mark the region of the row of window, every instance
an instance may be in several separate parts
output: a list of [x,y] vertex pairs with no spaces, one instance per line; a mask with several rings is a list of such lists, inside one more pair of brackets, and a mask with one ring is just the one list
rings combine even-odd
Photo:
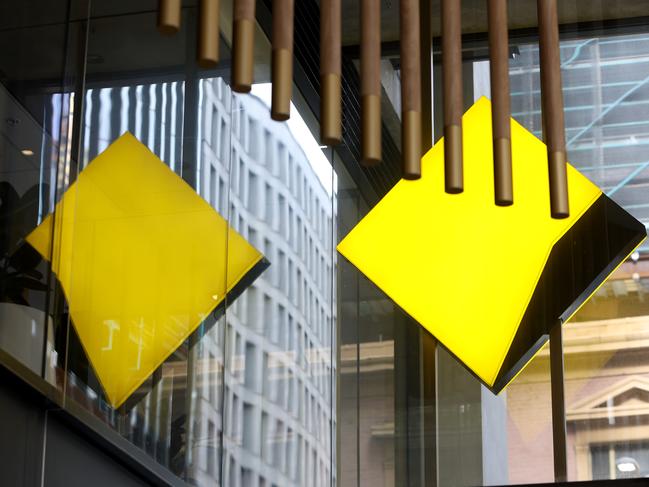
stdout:
[[[297,472],[294,485],[316,487],[325,487],[331,485],[330,476],[330,471],[326,461],[319,459],[313,450],[310,454],[298,448],[298,453],[297,457],[299,460],[296,466]],[[281,481],[271,481],[263,474],[258,474],[255,469],[249,467],[239,466],[236,457],[228,455],[227,458],[224,478],[225,484],[229,487],[280,487],[278,486],[286,487],[286,484]]]
[[258,344],[251,340],[245,340],[229,321],[228,326],[229,333],[233,333],[230,374],[252,392],[261,393],[287,411],[291,410],[297,417],[304,418],[300,408],[302,404],[295,401],[298,391],[305,390],[313,397],[317,397],[327,405],[332,397],[330,380],[331,368],[329,357],[327,357],[328,349],[303,348],[304,353],[293,354],[285,352],[270,350],[266,342],[262,341]]
[[[312,435],[306,436],[296,430],[282,419],[274,417],[266,411],[260,411],[255,405],[245,402],[240,402],[234,395],[233,402],[237,406],[232,411],[231,421],[237,424],[241,421],[241,429],[230,435],[226,426],[227,441],[239,446],[253,458],[260,458],[266,467],[282,474],[290,481],[303,485],[300,481],[305,474],[310,474],[314,470],[310,468],[304,468],[310,457],[317,462],[321,462],[322,467],[328,477],[329,473],[326,460],[331,444],[331,430],[319,432],[320,437],[324,437],[325,441],[320,447],[312,446]],[[247,463],[246,455],[241,453],[235,456],[240,463]],[[262,472],[266,469],[256,466],[256,470]],[[329,421],[328,426],[333,426]]]
[[[305,273],[312,277],[319,291],[323,294],[329,294],[328,278],[331,274],[331,266],[324,257],[331,253],[325,249],[322,241],[315,240],[309,235],[300,218],[289,207],[288,212],[288,230],[285,217],[276,219],[281,223],[279,229],[287,238],[296,254],[304,263]],[[203,194],[210,203],[223,216],[223,211],[228,195],[225,180],[215,166],[210,165],[210,170],[205,172]],[[237,210],[233,202],[230,209],[229,219],[234,229],[240,233],[253,245],[260,249],[259,231],[251,226]],[[270,266],[277,286],[284,289],[292,301],[302,304],[300,294],[296,296],[293,289],[285,288],[290,279],[286,277],[284,267],[286,260],[286,252],[277,244],[279,266]],[[266,238],[264,252],[271,263],[276,259],[271,255],[273,248],[270,238]],[[269,201],[266,207],[267,212],[274,207],[273,202]],[[296,269],[298,280],[302,274],[302,270]],[[292,259],[289,259],[289,266],[293,267]],[[280,209],[284,202],[280,198]]]
[[[332,395],[330,354],[331,332],[331,250],[332,220],[323,204],[331,204],[323,189],[319,197],[316,174],[308,174],[308,167],[295,167],[299,163],[309,165],[295,141],[283,140],[285,127],[275,124],[265,131],[263,147],[258,122],[249,114],[257,108],[248,106],[254,100],[235,101],[231,112],[224,112],[225,104],[215,97],[203,110],[212,125],[205,133],[212,136],[203,146],[202,196],[247,240],[264,254],[271,265],[229,308],[224,319],[228,361],[224,371],[220,364],[207,368],[209,385],[202,387],[202,395],[206,396],[204,419],[209,418],[204,434],[220,433],[220,392],[224,391],[224,485],[236,487],[244,485],[323,485],[330,474],[326,467],[331,447],[331,409]],[[212,354],[211,344],[206,361],[220,361],[219,353]],[[315,462],[306,469],[302,469],[302,460],[309,463],[312,453]],[[218,467],[205,463],[209,476]],[[224,390],[217,387],[222,377],[225,381]]]
[[[314,184],[319,185],[319,180],[311,174],[310,178],[300,164],[310,165],[307,159],[295,140],[290,140],[294,146],[292,151],[288,148],[286,143],[276,137],[279,132],[271,132],[268,127],[264,129],[264,154],[259,153],[258,144],[261,139],[257,121],[247,113],[243,103],[236,101],[233,115],[232,138],[237,141],[239,150],[248,155],[256,167],[266,166],[271,174],[279,179],[295,199],[298,207],[304,209],[306,220],[312,223],[319,236],[324,236],[324,230],[332,225],[326,223],[327,213],[324,207],[330,205],[329,198],[323,195],[319,197],[310,180],[313,179]],[[237,188],[243,188],[242,179],[245,175],[243,158],[239,157],[237,149],[233,147],[232,160],[232,180]],[[248,122],[242,125],[249,128],[242,133],[240,129],[240,121],[244,117]],[[240,191],[240,198],[244,200],[244,191]],[[215,109],[215,116],[221,118]],[[220,147],[217,153],[224,151]]]
[[[231,199],[234,203],[238,201],[253,215],[264,222],[282,235],[287,237],[297,251],[302,251],[303,245],[296,240],[309,230],[313,233],[312,239],[323,244],[326,248],[330,248],[332,218],[325,209],[324,204],[330,204],[329,201],[322,202],[312,194],[311,185],[308,189],[312,195],[309,200],[312,204],[305,207],[305,203],[288,196],[285,191],[286,185],[275,185],[272,179],[259,168],[258,160],[248,165],[238,154],[237,147],[232,148],[232,169],[230,175],[232,193]],[[289,225],[295,225],[296,230],[291,233]],[[304,185],[308,181],[304,176]],[[217,160],[222,161],[219,157],[215,156]],[[255,166],[254,169],[247,166]]]

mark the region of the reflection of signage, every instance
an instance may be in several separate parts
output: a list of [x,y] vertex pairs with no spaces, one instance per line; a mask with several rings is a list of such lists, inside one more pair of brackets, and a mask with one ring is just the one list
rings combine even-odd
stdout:
[[224,305],[226,297],[240,292],[243,284],[256,276],[266,263],[262,255],[229,226],[226,221],[188,185],[133,136],[127,132],[89,164],[56,205],[54,247],[50,255],[52,216],[48,216],[26,239],[47,259],[53,254],[52,265],[66,295],[73,323],[88,358],[111,404],[117,408],[173,353],[217,306]]
[[545,144],[512,120],[513,180],[515,205],[506,207],[494,206],[490,102],[483,97],[463,116],[465,181],[465,193],[451,196],[444,191],[444,150],[441,141],[423,157],[423,178],[417,181],[400,181],[339,244],[338,250],[344,256],[435,337],[489,388],[495,392],[502,390],[529,361],[547,340],[550,328],[556,323],[567,321],[646,236],[645,228],[572,167],[568,168],[570,218],[551,219],[549,208],[547,154]]

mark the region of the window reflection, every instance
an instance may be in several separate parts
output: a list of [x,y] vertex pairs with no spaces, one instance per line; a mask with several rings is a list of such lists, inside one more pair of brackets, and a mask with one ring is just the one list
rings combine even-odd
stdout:
[[[648,290],[645,273],[647,244],[645,243],[610,279],[564,328],[565,385],[568,441],[569,480],[609,479],[646,476],[646,444],[649,439],[648,427],[649,397],[647,390],[649,375],[646,337],[649,332],[649,308],[646,303]],[[586,38],[562,42],[561,48],[568,151],[571,162],[619,204],[645,224],[649,224],[646,186],[649,175],[646,149],[649,112],[644,108],[649,102],[649,36],[642,34]],[[550,444],[550,424],[541,425],[538,420],[529,418],[549,417],[550,407],[548,380],[549,354],[544,349],[529,368],[508,390],[508,411],[512,424],[526,425],[525,432],[537,424],[536,436],[528,437],[529,444],[544,436]],[[513,117],[541,137],[540,100],[538,69],[538,46],[520,45],[519,54],[510,62]],[[547,472],[552,472],[552,454],[533,454],[532,449],[511,448],[510,455],[511,482],[521,482],[539,478],[535,465]]]
[[[225,314],[208,317],[198,330],[156,370],[150,379],[120,410],[113,410],[103,398],[102,389],[64,312],[55,346],[67,359],[66,393],[177,475],[195,485],[329,485],[333,476],[332,457],[335,422],[332,387],[333,302],[332,285],[333,259],[333,180],[331,167],[305,126],[271,123],[263,96],[234,97],[221,78],[201,80],[198,84],[199,100],[196,107],[186,107],[185,84],[180,80],[87,89],[83,115],[81,167],[85,166],[125,131],[131,131],[173,170],[195,185],[197,192],[271,262],[271,267],[229,306]],[[188,113],[197,120],[197,137],[187,137],[185,121]],[[62,97],[55,94],[51,103],[61,103]],[[294,106],[294,119],[301,120]]]
[[[62,186],[69,177],[69,172],[57,170],[67,162],[71,149],[71,118],[74,113],[74,96],[70,94],[45,95],[38,91],[16,98],[4,85],[0,85],[0,102],[4,119],[0,131],[0,262],[0,349],[7,352],[34,373],[45,378],[48,382],[61,385],[56,373],[61,361],[54,344],[57,325],[46,312],[49,269],[46,262],[24,240],[34,227],[40,224],[54,203],[55,188]],[[25,107],[30,106],[37,116]]]
[[[282,124],[268,122],[268,86],[255,86],[252,96],[237,96],[232,99],[232,115],[239,127],[233,134],[229,201],[231,202],[229,219],[235,229],[264,251],[272,266],[239,299],[226,315],[226,334],[234,367],[225,371],[225,414],[231,419],[224,433],[224,477],[243,482],[258,478],[261,485],[329,486],[332,473],[332,426],[336,420],[332,408],[332,298],[331,291],[332,253],[332,187],[331,168],[310,133],[299,133],[300,116],[293,105],[291,122]],[[214,164],[207,155],[203,160],[204,164]]]
[[[31,318],[33,340],[16,345],[17,334],[8,332],[6,323],[15,323],[14,301],[3,290],[1,346],[48,380],[65,386],[66,394],[170,470],[194,485],[329,485],[334,474],[332,466],[333,436],[336,420],[333,406],[332,379],[336,367],[332,358],[333,328],[333,180],[331,168],[312,138],[304,143],[306,125],[297,128],[270,122],[265,101],[254,96],[233,98],[227,85],[219,77],[198,82],[199,101],[196,107],[186,107],[185,83],[179,80],[97,87],[86,90],[81,131],[80,170],[124,132],[130,131],[171,168],[194,184],[198,193],[273,263],[269,270],[230,305],[225,315],[212,316],[156,370],[144,386],[122,407],[114,411],[103,397],[102,388],[69,321],[61,290],[52,295],[57,320],[43,333],[43,313]],[[34,158],[34,171],[5,171],[3,182],[17,187],[19,197],[29,194],[32,216],[9,222],[27,225],[25,234],[38,224],[54,204],[55,193],[47,187],[66,188],[75,178],[75,165],[71,163],[71,122],[74,111],[73,95],[49,95],[45,108],[50,131],[62,138],[55,141],[35,124],[37,134],[28,146],[37,148],[29,154],[7,153],[15,148],[3,144],[4,158]],[[34,306],[45,308],[44,288],[19,294]],[[186,113],[197,119],[196,137],[186,136]],[[48,339],[46,364],[40,361],[44,335]],[[3,189],[3,209],[10,199]],[[322,160],[313,164],[314,149]],[[55,372],[66,363],[68,370]]]

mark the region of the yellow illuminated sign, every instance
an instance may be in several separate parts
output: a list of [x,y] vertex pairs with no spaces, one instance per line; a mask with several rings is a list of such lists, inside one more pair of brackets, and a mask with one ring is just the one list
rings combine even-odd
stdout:
[[570,217],[565,219],[550,218],[546,145],[517,123],[512,121],[514,204],[508,208],[494,205],[491,104],[483,97],[463,116],[465,192],[447,195],[444,190],[444,141],[437,143],[422,159],[422,179],[414,181],[401,180],[338,245],[338,251],[435,337],[486,385],[496,392],[504,387],[546,341],[550,327],[569,318],[615,268],[646,236],[644,227],[603,194],[598,188],[570,165],[568,169]]
[[[127,132],[89,164],[65,193],[54,214],[49,216],[27,237],[27,241],[44,257],[48,259],[63,289],[69,306],[71,318],[82,345],[111,405],[119,407],[198,326],[262,260],[263,256],[228,225],[226,221],[186,183],[133,136]],[[51,249],[53,220],[56,228]]]

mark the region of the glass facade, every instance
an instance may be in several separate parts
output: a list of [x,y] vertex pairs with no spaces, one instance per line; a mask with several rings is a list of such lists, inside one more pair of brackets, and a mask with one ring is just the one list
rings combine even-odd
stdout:
[[[646,361],[639,341],[647,325],[642,303],[643,286],[641,274],[637,271],[647,250],[644,243],[579,312],[564,329],[565,386],[567,415],[569,480],[586,480],[645,476],[642,446],[645,440],[643,410],[646,406],[641,385],[646,379]],[[603,32],[562,42],[562,68],[566,114],[566,136],[571,163],[644,224],[648,223],[643,210],[646,158],[646,125],[649,120],[642,106],[649,98],[646,34],[607,34]],[[540,106],[538,79],[538,46],[522,44],[511,65],[513,117],[540,135]],[[549,368],[547,351],[537,358],[538,364],[512,388],[508,397],[521,402],[509,412],[519,434],[531,434],[529,430],[546,431],[546,446],[552,445],[548,436],[549,405],[530,422],[527,398],[544,383],[549,398]],[[527,460],[521,450],[509,453],[511,467],[525,465],[546,463],[545,472],[551,471],[552,457],[538,452]],[[530,475],[523,467],[513,480],[523,482]],[[551,482],[552,477],[539,471],[539,477]],[[624,458],[632,458],[631,466],[624,466]],[[605,449],[607,453],[605,464],[601,457]]]
[[[321,149],[296,105],[289,123],[274,123],[269,118],[270,89],[261,76],[251,95],[235,95],[227,85],[227,51],[222,72],[199,72],[186,48],[196,34],[196,7],[184,8],[182,32],[173,38],[162,37],[156,30],[156,11],[142,11],[142,5],[58,2],[59,22],[49,37],[57,35],[56,46],[74,45],[40,68],[24,54],[10,61],[25,63],[3,87],[4,136],[3,153],[3,250],[2,328],[0,347],[58,389],[62,408],[79,406],[190,485],[265,486],[323,486],[335,483],[335,349],[334,226],[336,193],[330,153]],[[70,226],[51,230],[52,255],[41,258],[25,240],[46,218],[64,193],[77,191],[80,206],[84,181],[78,176],[99,167],[97,163],[127,131],[175,173],[173,185],[186,185],[228,223],[228,230],[217,235],[221,242],[200,241],[215,235],[178,225],[181,247],[171,254],[180,259],[206,245],[220,254],[196,264],[212,266],[215,274],[236,250],[229,235],[235,232],[262,254],[267,267],[238,289],[230,290],[223,304],[201,316],[195,330],[191,315],[157,316],[165,327],[177,326],[189,335],[157,366],[146,363],[146,349],[167,338],[129,327],[124,309],[144,289],[131,288],[111,296],[115,316],[103,321],[101,350],[119,349],[120,329],[129,329],[141,352],[133,366],[148,377],[119,405],[114,404],[105,387],[119,375],[117,370],[102,373],[79,324],[83,314],[74,309],[74,290],[62,289],[46,260],[52,261],[61,241],[70,237],[72,272],[89,273],[101,267],[75,265],[74,257],[83,253],[86,240],[62,235],[65,230],[84,228],[83,212],[79,209]],[[131,205],[153,205],[152,198],[174,199],[174,194],[152,187],[150,178],[117,183],[108,197],[121,211],[118,227],[137,217],[150,230],[148,218],[162,219],[161,209],[134,216],[121,207],[127,184],[135,184],[144,200],[132,200]],[[119,254],[102,256],[120,269],[124,262],[143,259],[136,244],[125,237],[115,242]],[[18,27],[22,40],[5,32],[4,42],[14,41],[27,51],[43,43],[38,27]],[[69,66],[74,73],[56,85],[40,84],[43,70]],[[162,281],[167,274],[156,266],[173,267],[174,262],[158,262],[152,272]],[[156,253],[167,242],[147,241],[147,252]],[[68,22],[66,12],[69,7],[85,15]],[[103,223],[93,221],[99,239]],[[143,285],[156,285],[142,276]],[[35,76],[30,86],[25,75]],[[120,277],[129,285],[125,271]],[[257,60],[262,71],[265,59]]]
[[[156,1],[53,0],[46,2],[0,2],[0,363],[16,360],[26,381],[47,393],[53,407],[92,421],[110,440],[133,447],[183,485],[236,487],[417,486],[515,485],[554,481],[550,349],[546,345],[503,393],[494,396],[425,330],[335,250],[337,244],[400,179],[400,64],[398,44],[398,2],[382,2],[383,57],[381,66],[384,163],[367,169],[359,164],[358,2],[343,2],[343,144],[334,148],[319,145],[318,1],[296,2],[295,84],[289,122],[270,120],[270,0],[258,1],[255,40],[255,83],[250,94],[238,94],[229,89],[232,2],[221,1],[221,61],[216,69],[200,69],[195,62],[198,2],[183,2],[182,27],[176,36],[162,36],[156,29]],[[563,345],[568,481],[649,477],[649,270],[649,243],[638,248],[564,327]],[[568,155],[573,165],[643,224],[649,225],[649,8],[641,2],[619,0],[610,2],[565,2],[560,9],[562,69]],[[542,138],[538,41],[533,2],[510,3],[510,72],[512,117]],[[469,0],[463,6],[465,109],[490,92],[485,7]],[[438,10],[432,18],[431,143],[443,135]],[[471,258],[478,273],[484,256],[478,234]]]

